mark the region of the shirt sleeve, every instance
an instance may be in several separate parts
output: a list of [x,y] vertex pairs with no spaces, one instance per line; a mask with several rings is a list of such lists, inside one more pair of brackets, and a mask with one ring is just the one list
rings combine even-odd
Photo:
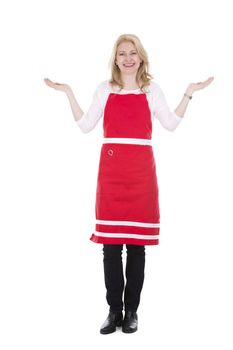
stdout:
[[164,94],[160,87],[157,84],[153,83],[152,88],[152,113],[153,117],[158,119],[162,126],[168,130],[171,131],[175,130],[177,126],[178,126],[182,119],[182,117],[180,117],[173,111],[171,111],[168,105]]
[[86,114],[85,112],[82,117],[77,122],[78,126],[79,126],[83,133],[87,133],[94,129],[94,128],[103,115],[104,105],[103,100],[104,102],[104,85],[102,82],[97,88],[93,96],[93,98],[90,106]]

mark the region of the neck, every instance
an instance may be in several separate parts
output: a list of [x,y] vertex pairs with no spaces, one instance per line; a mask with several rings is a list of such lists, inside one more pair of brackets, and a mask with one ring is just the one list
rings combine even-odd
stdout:
[[136,74],[135,76],[127,75],[122,75],[122,79],[124,87],[124,89],[131,90],[138,89],[139,87],[139,86],[136,80]]

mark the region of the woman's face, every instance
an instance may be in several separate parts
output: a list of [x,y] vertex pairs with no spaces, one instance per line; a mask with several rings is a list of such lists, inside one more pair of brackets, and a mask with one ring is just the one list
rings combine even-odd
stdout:
[[127,42],[123,42],[118,46],[116,56],[116,63],[118,66],[122,74],[137,74],[138,69],[140,65],[141,60],[136,49],[136,48],[133,43],[129,42],[125,41]]

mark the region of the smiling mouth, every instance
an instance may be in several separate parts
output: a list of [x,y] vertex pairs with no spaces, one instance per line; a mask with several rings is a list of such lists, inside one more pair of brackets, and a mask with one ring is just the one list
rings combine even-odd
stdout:
[[133,67],[135,64],[136,63],[131,63],[133,64],[124,64],[123,63],[124,67],[129,68]]

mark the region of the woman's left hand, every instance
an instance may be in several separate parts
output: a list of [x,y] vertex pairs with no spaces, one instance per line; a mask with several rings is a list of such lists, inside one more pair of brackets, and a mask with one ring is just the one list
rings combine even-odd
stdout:
[[193,83],[190,84],[187,89],[186,92],[188,95],[192,95],[194,92],[204,88],[208,86],[214,79],[214,77],[211,77],[209,78],[203,82]]

